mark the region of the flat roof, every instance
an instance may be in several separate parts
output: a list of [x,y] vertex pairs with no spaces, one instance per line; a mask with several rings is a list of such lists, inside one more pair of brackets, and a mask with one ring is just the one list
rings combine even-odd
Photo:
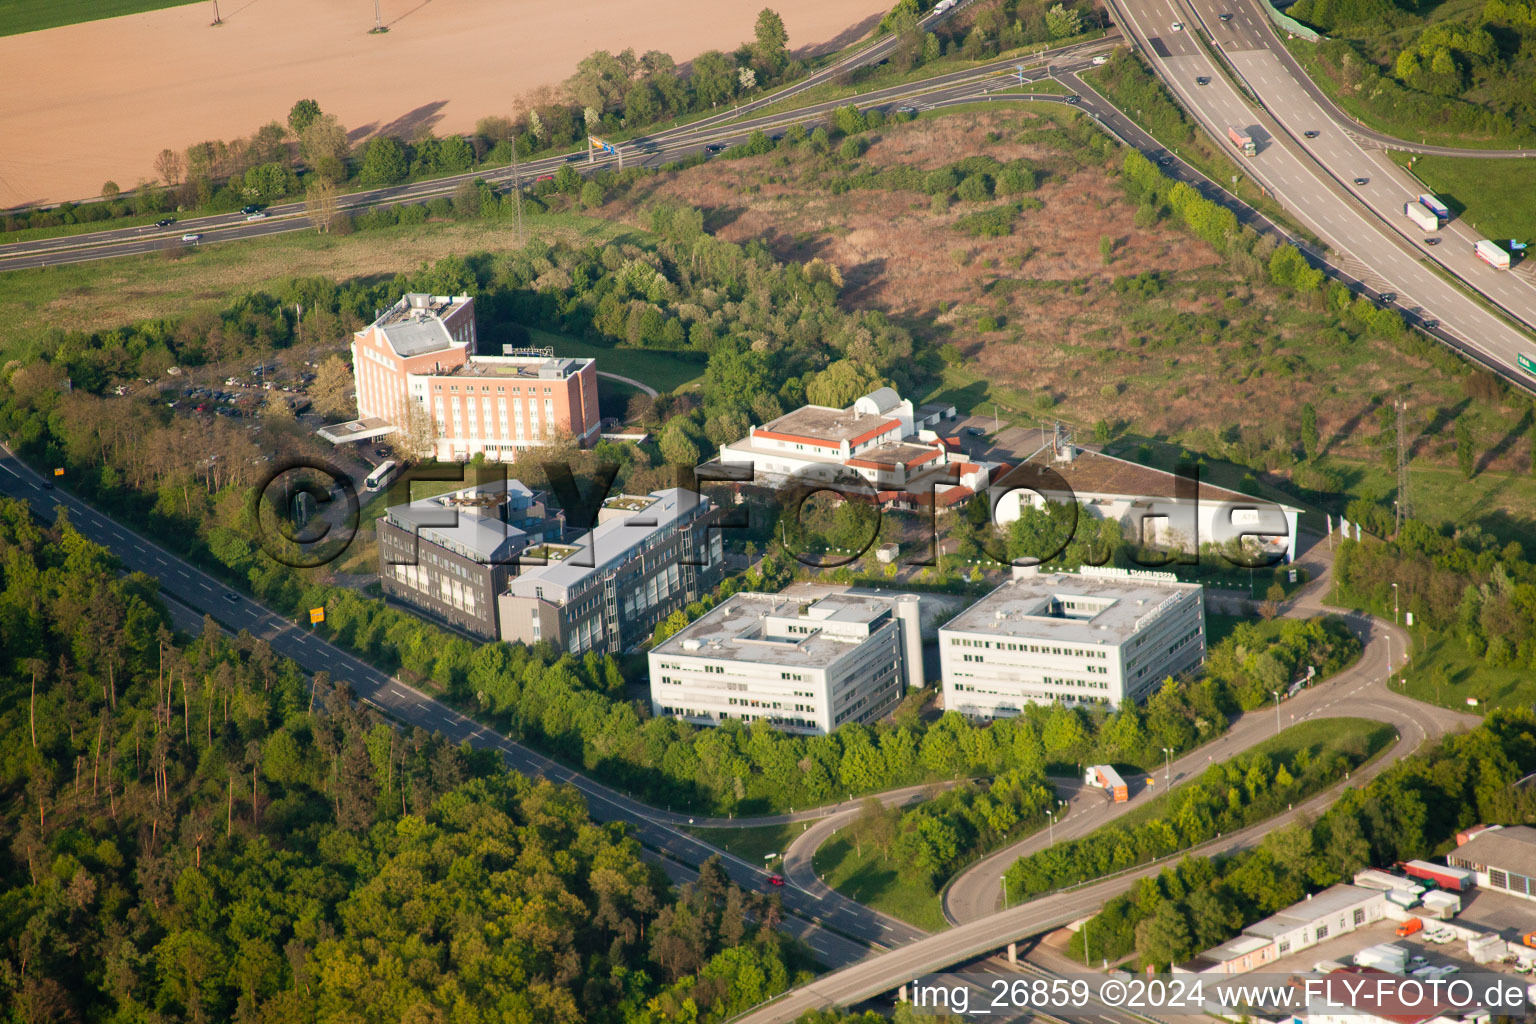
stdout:
[[430,376],[517,378],[532,380],[562,380],[576,373],[593,360],[589,358],[558,357],[554,358],[535,358],[492,356],[472,356],[466,363]]
[[423,293],[406,293],[403,297],[377,318],[372,326],[378,328],[396,353],[404,358],[467,344],[455,341],[442,320],[471,305],[473,300],[468,295],[452,296],[434,296]]
[[[692,657],[822,669],[865,641],[866,636],[840,636],[815,627],[818,622],[871,623],[892,613],[895,600],[849,593],[832,593],[811,597],[746,592],[736,594],[655,648],[652,653],[662,656]],[[764,636],[764,623],[768,617],[790,619],[812,628],[810,633],[787,636]]]
[[568,592],[581,584],[588,576],[608,569],[629,558],[634,549],[659,532],[710,508],[710,499],[681,487],[652,492],[653,501],[643,509],[622,518],[613,518],[600,524],[570,545],[576,549],[559,562],[527,569],[509,583],[509,594],[521,597],[537,597],[542,587],[544,599],[563,602]]
[[[1168,607],[1203,591],[1201,585],[1175,582],[1170,574],[1147,574],[1141,577],[1099,576],[1070,573],[1044,573],[1011,578],[945,624],[944,631],[1054,640],[1083,644],[1121,643]],[[1076,602],[1080,607],[1070,607],[1067,602]]]
[[[1172,500],[1175,496],[1176,474],[1087,449],[1077,448],[1071,461],[1059,461],[1052,458],[1048,446],[995,482],[999,488],[1038,480],[1036,469],[1043,466],[1053,469],[1065,480],[1079,499],[1096,495]],[[1199,484],[1198,497],[1201,502],[1222,503],[1242,503],[1265,502],[1290,511],[1299,511],[1281,503],[1210,484],[1202,479]]]
[[398,429],[395,425],[379,417],[369,417],[323,426],[316,430],[317,435],[334,444],[360,442],[392,433]]
[[1536,878],[1536,829],[1528,826],[1506,826],[1501,828],[1484,830],[1449,853],[1448,858],[1486,867],[1493,867]]
[[527,545],[528,535],[518,527],[507,524],[492,511],[510,502],[525,504],[532,501],[533,492],[518,480],[490,481],[459,490],[390,507],[386,510],[389,519],[402,529],[411,529],[418,537],[458,551],[486,564],[509,560]]
[[864,450],[849,459],[850,465],[865,462],[886,466],[907,465],[944,455],[944,451],[935,445],[903,441],[890,441]]
[[1373,900],[1384,899],[1384,891],[1345,883],[1332,886],[1320,892],[1244,929],[1245,933],[1273,938],[1326,917],[1331,917]]
[[755,430],[761,432],[806,439],[836,446],[846,441],[851,445],[868,435],[899,426],[900,422],[882,414],[870,414],[844,409],[807,405],[786,414]]

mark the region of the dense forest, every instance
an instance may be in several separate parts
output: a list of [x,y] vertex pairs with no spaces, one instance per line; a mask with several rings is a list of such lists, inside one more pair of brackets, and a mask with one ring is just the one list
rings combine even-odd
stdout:
[[5,790],[4,892],[0,896],[0,990],[18,1021],[75,1021],[596,1022],[717,1021],[787,986],[808,964],[776,933],[777,898],[741,892],[708,864],[695,882],[676,891],[619,826],[594,824],[576,790],[505,773],[492,755],[453,747],[419,730],[404,735],[360,710],[343,683],[308,677],[256,639],[223,635],[210,621],[200,637],[180,643],[169,632],[151,580],[120,576],[112,558],[63,523],[45,534],[17,501],[0,500],[0,784]]
[[1343,542],[1334,569],[1341,586],[1353,597],[1378,607],[1390,606],[1395,584],[1400,608],[1413,614],[1430,629],[1451,632],[1464,644],[1469,653],[1491,668],[1536,667],[1536,569],[1517,541],[1500,546],[1475,530],[1456,537],[1440,533],[1417,521],[1409,519],[1390,541]]
[[[1227,939],[1245,926],[1329,885],[1348,880],[1361,868],[1436,855],[1451,844],[1455,832],[1478,823],[1536,823],[1536,792],[1513,784],[1536,768],[1536,712],[1523,708],[1493,712],[1476,730],[1444,738],[1434,747],[1401,760],[1364,787],[1350,789],[1323,815],[1274,830],[1256,849],[1222,859],[1188,858],[1159,875],[1141,880],[1129,893],[1111,900],[1088,925],[1090,961],[1116,960],[1134,951],[1143,962],[1162,968]],[[1073,938],[1073,953],[1082,957],[1082,933]]]

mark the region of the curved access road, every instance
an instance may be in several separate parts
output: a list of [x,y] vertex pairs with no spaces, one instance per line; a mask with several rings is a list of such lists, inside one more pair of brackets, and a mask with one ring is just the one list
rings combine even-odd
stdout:
[[[1109,899],[1129,889],[1138,880],[1163,870],[1164,862],[1145,865],[1095,883],[1038,898],[1003,911],[987,910],[988,895],[999,899],[996,879],[1012,860],[1001,857],[1004,864],[989,875],[985,860],[970,872],[978,879],[962,913],[977,915],[960,921],[953,927],[827,975],[737,1019],[743,1024],[786,1024],[808,1010],[850,1005],[895,990],[912,978],[996,951],[1010,942],[1047,931],[1089,915]],[[1387,721],[1398,729],[1398,738],[1391,748],[1341,782],[1283,814],[1178,854],[1212,856],[1253,847],[1277,827],[1324,811],[1346,789],[1374,777],[1430,739],[1477,724],[1477,717],[1417,702],[1387,688],[1388,668],[1400,670],[1407,633],[1391,623],[1365,615],[1342,615],[1366,644],[1356,665],[1280,706],[1281,725],[1337,714]],[[1257,710],[1241,717],[1224,737],[1175,762],[1188,776],[1275,733],[1274,710]],[[1331,557],[1324,544],[1315,543],[1302,559],[1313,581],[1298,594],[1287,611],[1301,616],[1322,613],[1330,579]],[[1085,816],[1081,833],[1108,821]]]

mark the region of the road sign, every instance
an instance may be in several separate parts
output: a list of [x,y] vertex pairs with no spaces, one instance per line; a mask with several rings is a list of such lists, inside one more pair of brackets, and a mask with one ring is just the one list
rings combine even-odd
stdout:
[[325,616],[325,608],[322,606],[309,609],[309,616],[311,624],[318,624],[324,622]]
[[1536,360],[1529,356],[1523,353],[1517,353],[1517,363],[1520,369],[1531,374],[1536,375]]
[[64,475],[65,471],[63,468],[55,468],[53,471],[53,475],[56,477],[60,477]]
[[1410,611],[1406,613],[1406,622],[1407,626],[1412,627],[1414,624],[1414,614]]

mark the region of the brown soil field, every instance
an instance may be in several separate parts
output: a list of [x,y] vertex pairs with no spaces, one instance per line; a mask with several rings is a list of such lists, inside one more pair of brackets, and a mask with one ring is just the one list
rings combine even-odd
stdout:
[[[283,120],[295,99],[313,97],[361,139],[383,129],[411,136],[424,124],[441,133],[469,131],[481,116],[512,113],[521,94],[567,79],[581,58],[597,49],[664,50],[682,62],[711,47],[729,51],[750,37],[765,0],[676,0],[663,4],[633,0],[379,0],[387,33],[370,35],[374,9],[363,0],[222,0],[222,25],[211,27],[212,7],[201,3],[0,38],[0,62],[7,84],[0,92],[0,133],[8,141],[0,160],[0,206],[16,206],[94,197],[108,178],[125,188],[153,175],[153,158],[163,148],[181,149],[205,139],[244,137],[271,120]],[[799,56],[862,37],[890,5],[884,0],[773,0]]]

